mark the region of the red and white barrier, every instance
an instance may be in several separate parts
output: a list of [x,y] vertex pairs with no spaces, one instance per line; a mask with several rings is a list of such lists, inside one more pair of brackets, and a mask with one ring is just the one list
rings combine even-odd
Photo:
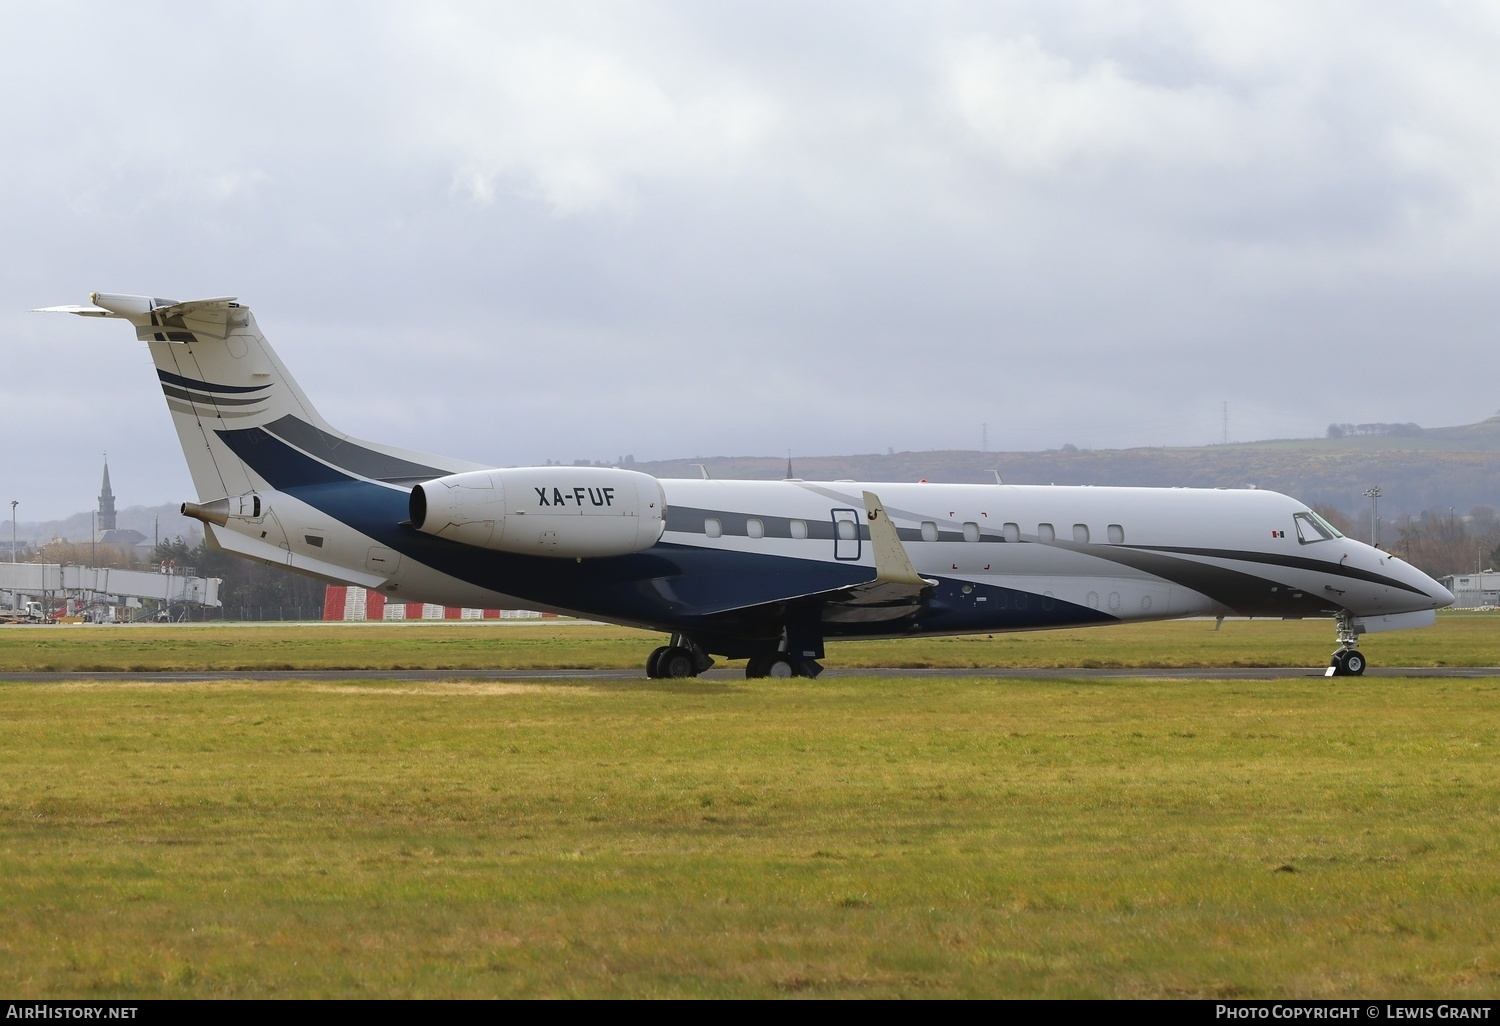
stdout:
[[420,603],[404,603],[388,602],[383,594],[357,586],[327,585],[322,620],[327,621],[369,621],[512,619],[551,618],[558,614],[524,610],[473,609]]

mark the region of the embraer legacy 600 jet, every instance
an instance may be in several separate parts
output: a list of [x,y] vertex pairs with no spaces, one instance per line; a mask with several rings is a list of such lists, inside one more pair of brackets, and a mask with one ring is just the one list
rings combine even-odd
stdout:
[[1305,505],[1285,495],[1256,490],[660,479],[623,468],[553,466],[500,469],[360,440],[338,431],[319,415],[260,332],[249,308],[228,297],[186,302],[94,292],[90,304],[49,310],[128,320],[150,351],[199,496],[182,511],[202,521],[211,544],[245,558],[379,591],[393,600],[550,611],[668,633],[672,639],[647,659],[649,677],[691,677],[710,667],[713,655],[748,659],[747,676],[816,676],[827,640],[1032,630],[1199,616],[1333,617],[1338,644],[1328,674],[1362,674],[1366,665],[1356,643],[1363,632],[1429,625],[1454,598],[1441,584],[1392,555],[1344,536]]

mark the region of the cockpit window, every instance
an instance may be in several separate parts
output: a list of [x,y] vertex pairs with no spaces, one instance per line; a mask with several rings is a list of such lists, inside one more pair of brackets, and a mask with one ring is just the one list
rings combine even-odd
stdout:
[[1341,533],[1321,517],[1311,511],[1294,514],[1294,519],[1299,539],[1302,544],[1309,544],[1342,537]]
[[1309,515],[1317,521],[1322,527],[1326,531],[1336,538],[1344,537],[1341,531],[1339,530],[1326,520],[1316,513],[1310,511]]

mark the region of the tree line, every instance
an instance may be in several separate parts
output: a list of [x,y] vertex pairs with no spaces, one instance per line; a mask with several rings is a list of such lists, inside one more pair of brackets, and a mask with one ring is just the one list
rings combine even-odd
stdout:
[[209,546],[206,540],[191,548],[180,537],[157,545],[154,554],[155,565],[169,564],[177,572],[221,579],[219,593],[222,609],[209,614],[217,618],[263,620],[321,618],[326,582],[284,569],[237,557]]
[[1364,510],[1354,515],[1333,507],[1315,506],[1317,512],[1346,535],[1369,543],[1376,536],[1379,547],[1398,556],[1435,578],[1500,567],[1500,513],[1490,506],[1476,506],[1463,513],[1451,507],[1432,507],[1416,515],[1401,515],[1393,521],[1382,520],[1375,525],[1376,534],[1372,535],[1372,510]]
[[1336,423],[1330,424],[1326,433],[1327,438],[1334,439],[1349,437],[1410,437],[1422,434],[1423,429],[1415,423],[1368,423],[1364,424]]

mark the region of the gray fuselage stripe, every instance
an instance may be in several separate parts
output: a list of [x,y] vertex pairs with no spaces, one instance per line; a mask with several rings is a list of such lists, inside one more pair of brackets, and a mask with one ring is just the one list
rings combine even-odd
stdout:
[[449,475],[451,471],[418,464],[364,447],[348,439],[328,433],[289,414],[265,425],[264,429],[321,461],[355,476],[391,483],[418,483]]

